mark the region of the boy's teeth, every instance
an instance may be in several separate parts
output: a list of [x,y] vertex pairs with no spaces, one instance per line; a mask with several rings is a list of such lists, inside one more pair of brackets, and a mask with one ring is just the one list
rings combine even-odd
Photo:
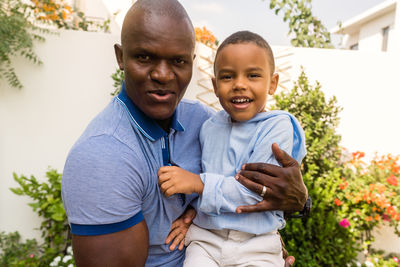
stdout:
[[246,99],[248,98],[244,99],[233,99],[232,102],[235,103],[241,103],[250,102],[250,99]]

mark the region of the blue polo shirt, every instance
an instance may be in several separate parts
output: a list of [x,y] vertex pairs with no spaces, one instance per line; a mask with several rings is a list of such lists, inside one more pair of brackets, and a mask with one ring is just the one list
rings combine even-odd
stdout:
[[62,179],[62,196],[72,233],[79,235],[101,235],[121,231],[130,227],[145,219],[149,230],[149,238],[150,246],[146,266],[181,266],[184,258],[184,251],[177,250],[170,252],[169,248],[164,243],[173,221],[179,217],[196,195],[185,195],[179,194],[166,198],[159,189],[157,172],[161,166],[170,165],[177,165],[196,174],[201,172],[201,150],[199,140],[199,134],[202,123],[212,115],[212,111],[199,103],[183,99],[178,106],[173,116],[170,132],[166,132],[134,105],[123,89],[119,96],[114,98],[106,108],[99,114],[93,120],[72,148],[67,158]]

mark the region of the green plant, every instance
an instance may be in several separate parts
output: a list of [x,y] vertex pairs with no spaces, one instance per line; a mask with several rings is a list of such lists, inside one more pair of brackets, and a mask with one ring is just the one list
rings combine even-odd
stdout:
[[334,202],[339,185],[342,181],[341,179],[342,169],[340,164],[341,150],[339,146],[340,137],[335,131],[339,121],[338,114],[340,110],[335,98],[326,100],[320,84],[311,85],[303,70],[290,93],[276,95],[276,108],[289,111],[298,118],[305,131],[307,154],[302,164],[303,179],[313,200],[313,208],[309,217],[302,220],[288,220],[287,225],[283,230],[282,234],[290,254],[296,256],[296,266],[344,266],[355,263],[355,257],[360,248],[356,242],[355,234],[345,227],[339,225],[337,207]]
[[113,96],[117,95],[120,93],[124,79],[124,72],[118,68],[117,68],[115,72],[115,73],[112,74],[111,77],[112,78],[114,82],[113,87],[114,87],[114,91],[111,93],[109,93]]
[[400,173],[399,156],[395,157],[391,155],[380,156],[376,155],[374,159],[368,164],[363,161],[364,152],[356,152],[351,154],[351,159],[345,162],[344,174],[335,200],[335,204],[340,207],[339,214],[341,220],[347,220],[347,224],[350,230],[358,233],[358,237],[365,251],[369,252],[374,239],[372,235],[373,229],[385,222],[392,226],[396,234],[400,237],[400,212],[397,206],[400,201]]
[[[88,19],[83,12],[72,9],[69,5],[64,3],[63,0],[33,0],[29,1],[19,0],[2,0],[0,7],[0,79],[4,79],[13,87],[21,89],[23,86],[21,82],[18,78],[12,65],[12,59],[17,56],[21,56],[34,63],[40,65],[42,62],[33,50],[35,41],[45,41],[44,34],[51,33],[49,26],[58,28],[91,31],[100,31],[109,32],[109,19],[103,22],[98,22]],[[72,14],[76,14],[76,19],[72,19]]]
[[44,41],[44,38],[39,34],[49,31],[40,28],[33,23],[29,18],[30,10],[29,6],[20,0],[3,0],[0,6],[0,79],[6,79],[12,87],[22,88],[22,85],[16,74],[11,62],[12,58],[19,55],[24,57],[28,60],[39,65],[42,63],[34,51],[33,46],[34,41]]
[[41,234],[44,240],[44,244],[42,245],[43,253],[41,256],[41,262],[49,264],[57,255],[66,255],[67,247],[71,246],[71,238],[66,216],[61,197],[61,177],[62,175],[52,168],[46,174],[47,182],[39,182],[33,175],[29,178],[22,175],[20,176],[14,173],[14,180],[19,184],[19,188],[11,188],[12,192],[18,195],[22,195],[30,197],[33,201],[29,204],[37,214],[41,217],[42,221],[40,228]]
[[312,14],[311,4],[312,0],[271,0],[269,7],[271,9],[278,15],[282,11],[284,15],[283,18],[284,22],[288,22],[289,30],[289,34],[293,33],[295,35],[291,40],[291,44],[296,47],[305,47],[328,48],[333,48],[329,32],[319,19]]
[[29,239],[24,242],[21,241],[21,237],[18,232],[8,233],[0,232],[0,266],[5,267],[17,267],[21,266],[30,267],[34,267],[39,266],[39,261],[38,256],[40,253],[41,248],[40,247],[35,239]]

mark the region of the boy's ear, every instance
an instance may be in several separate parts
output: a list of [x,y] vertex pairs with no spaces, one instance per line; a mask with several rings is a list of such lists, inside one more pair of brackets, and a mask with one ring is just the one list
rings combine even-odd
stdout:
[[123,53],[122,46],[118,44],[114,44],[114,49],[117,62],[120,70],[124,70],[123,59]]
[[214,91],[216,96],[219,97],[217,88],[216,81],[215,77],[212,77],[211,80],[213,85]]
[[275,92],[279,83],[279,75],[278,73],[274,73],[271,78],[270,86],[268,92],[269,95],[273,95]]

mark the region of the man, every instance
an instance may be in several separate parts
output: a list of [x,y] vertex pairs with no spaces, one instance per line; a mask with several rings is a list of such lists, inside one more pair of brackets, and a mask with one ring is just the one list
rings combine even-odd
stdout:
[[[173,239],[172,248],[181,243],[183,236],[176,233],[176,227],[186,228],[193,218],[192,209],[180,218],[196,195],[175,195],[168,198],[163,196],[157,183],[157,171],[163,165],[177,165],[195,173],[200,173],[200,148],[198,136],[201,125],[211,114],[210,110],[196,102],[181,100],[191,79],[194,55],[195,37],[193,27],[187,13],[176,0],[139,0],[127,13],[122,29],[121,40],[122,45],[114,45],[119,68],[125,72],[125,81],[122,92],[94,119],[71,150],[65,165],[62,186],[63,199],[73,235],[74,256],[78,266],[177,266],[181,266],[184,258],[184,250],[170,250],[169,242]],[[258,194],[267,190],[263,201],[254,206],[240,208],[242,212],[260,211],[278,209],[287,211],[302,209],[307,193],[295,161],[275,147],[274,151],[284,168],[262,164],[250,164],[239,174],[239,181]],[[170,236],[171,224],[175,221]]]

